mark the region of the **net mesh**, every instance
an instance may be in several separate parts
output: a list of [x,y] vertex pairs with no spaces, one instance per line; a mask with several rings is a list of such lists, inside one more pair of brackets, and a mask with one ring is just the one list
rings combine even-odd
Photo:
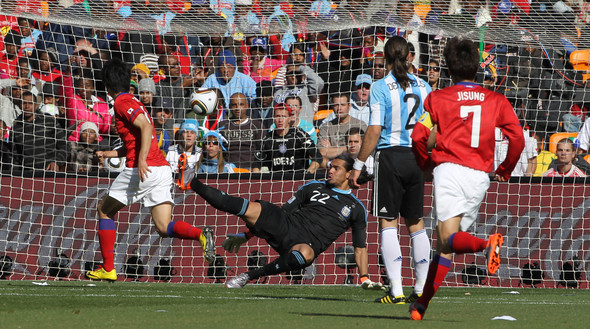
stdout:
[[[481,238],[496,232],[504,234],[506,260],[495,277],[483,275],[484,255],[455,256],[446,285],[480,284],[509,287],[536,285],[544,287],[562,286],[588,288],[589,215],[584,180],[569,178],[536,178],[550,167],[558,140],[572,136],[587,151],[587,137],[578,136],[587,115],[586,81],[590,75],[590,41],[587,34],[588,4],[583,1],[414,1],[143,1],[14,1],[0,2],[2,100],[2,189],[0,201],[0,256],[3,279],[83,279],[83,272],[100,262],[96,208],[117,173],[119,163],[96,163],[94,150],[117,147],[116,137],[111,130],[111,104],[98,73],[104,61],[115,56],[134,66],[135,94],[147,105],[168,110],[151,112],[168,136],[161,135],[160,145],[174,169],[176,134],[186,117],[198,120],[201,127],[216,130],[231,118],[230,96],[239,89],[221,90],[220,112],[207,118],[193,114],[188,101],[194,88],[212,87],[206,79],[219,71],[226,49],[231,52],[236,70],[252,78],[254,83],[239,90],[247,96],[251,112],[263,116],[265,110],[293,95],[299,96],[304,108],[299,116],[309,122],[308,131],[322,150],[320,123],[331,112],[331,96],[351,91],[358,120],[363,121],[363,84],[380,79],[385,72],[382,46],[390,35],[405,36],[414,47],[413,71],[437,89],[452,84],[441,55],[447,38],[459,35],[479,42],[481,54],[480,83],[509,97],[530,138],[513,178],[509,184],[492,183],[474,227],[469,230]],[[219,257],[214,266],[204,263],[199,243],[158,237],[147,208],[138,203],[118,212],[115,266],[122,279],[147,281],[218,282],[278,256],[264,241],[253,238],[234,255],[218,247]],[[325,178],[323,167],[314,175],[273,169],[271,162],[268,173],[199,174],[206,183],[252,200],[261,199],[284,204],[306,180]],[[346,251],[353,241],[348,231],[304,272],[259,279],[259,283],[357,284],[357,274]],[[227,234],[244,230],[239,218],[216,211],[193,194],[175,191],[173,217],[199,227],[213,225],[218,246]],[[242,169],[251,168],[272,119],[266,119],[243,130],[226,126],[229,151],[227,160]],[[367,230],[370,278],[388,283],[379,259],[378,220],[370,215]],[[413,285],[409,235],[402,223],[401,235],[404,285]],[[432,188],[426,183],[425,220],[428,236],[433,237]],[[79,141],[84,122],[94,123],[100,140],[89,146]],[[24,127],[19,116],[30,108],[42,110],[45,119]],[[371,184],[356,192],[361,201],[369,207]],[[501,161],[506,145],[500,133],[497,137],[496,161]],[[584,171],[590,167],[582,153],[575,164]],[[309,68],[292,74],[291,63]],[[143,100],[141,93],[153,93],[153,99]]]

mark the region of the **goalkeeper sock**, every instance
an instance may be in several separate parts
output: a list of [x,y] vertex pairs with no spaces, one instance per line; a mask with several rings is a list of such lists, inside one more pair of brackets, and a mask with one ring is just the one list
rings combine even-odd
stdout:
[[390,294],[395,297],[404,295],[403,291],[401,271],[402,267],[402,261],[401,250],[398,238],[398,229],[394,227],[381,229],[381,244],[382,256],[386,271],[391,284],[391,289]]
[[257,279],[261,277],[266,276],[302,269],[306,267],[307,263],[305,259],[301,253],[297,250],[293,250],[286,254],[280,256],[274,261],[254,270],[247,272],[250,280]]
[[441,255],[435,255],[430,265],[428,274],[424,288],[422,296],[418,298],[416,302],[427,308],[431,299],[437,291],[441,284],[444,280],[450,268],[451,264],[451,260],[440,256]]
[[201,234],[202,230],[182,221],[173,221],[168,224],[167,229],[167,236],[172,237],[183,239],[198,240]]
[[222,211],[239,216],[244,215],[250,202],[246,199],[229,195],[219,190],[204,184],[196,178],[194,178],[191,183],[191,189],[202,197],[215,208]]
[[468,253],[472,253],[482,251],[486,248],[487,242],[488,241],[475,237],[469,233],[460,231],[452,234],[449,239],[449,245],[454,253],[461,254]]
[[424,286],[428,274],[430,253],[430,242],[427,235],[425,229],[410,234],[412,245],[412,256],[414,264],[415,275],[416,281],[414,287],[414,292],[420,295],[423,291]]
[[114,269],[114,247],[116,240],[116,228],[114,220],[110,218],[103,218],[99,220],[99,229],[98,233],[101,252],[103,260],[103,267],[105,271],[109,272]]

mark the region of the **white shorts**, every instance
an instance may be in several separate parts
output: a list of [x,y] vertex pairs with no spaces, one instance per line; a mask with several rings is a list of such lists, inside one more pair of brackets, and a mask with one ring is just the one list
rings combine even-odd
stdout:
[[434,209],[437,220],[443,222],[451,218],[458,216],[462,216],[460,227],[461,231],[465,231],[476,221],[481,203],[490,185],[490,179],[487,173],[477,170],[449,162],[438,165],[433,171],[434,199]]
[[137,168],[125,168],[117,177],[109,188],[108,195],[113,198],[126,205],[135,203],[143,199],[144,206],[151,207],[167,202],[173,204],[171,192],[173,185],[172,173],[170,166],[149,166],[150,171],[145,181],[140,182]]

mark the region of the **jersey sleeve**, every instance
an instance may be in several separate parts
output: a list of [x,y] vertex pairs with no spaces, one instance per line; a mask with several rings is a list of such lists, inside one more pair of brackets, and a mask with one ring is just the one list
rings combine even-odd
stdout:
[[300,206],[304,203],[307,198],[309,193],[308,192],[310,188],[310,184],[306,184],[302,186],[297,190],[297,191],[286,203],[282,205],[282,207],[287,213],[291,213],[295,211],[300,208]]
[[146,109],[142,104],[138,102],[128,101],[126,101],[119,103],[115,107],[116,112],[120,115],[124,117],[132,124],[139,115],[144,114],[149,120],[150,116],[147,113]]
[[377,125],[382,126],[384,122],[385,118],[385,98],[382,91],[382,87],[383,81],[379,81],[373,84],[370,89],[369,104],[370,113],[369,122],[369,126],[373,125]]
[[495,172],[497,175],[501,176],[507,180],[510,176],[520,158],[520,157],[525,145],[524,135],[523,130],[510,103],[505,97],[501,96],[502,98],[499,112],[496,118],[496,126],[500,128],[505,136],[509,141],[508,148],[505,160],[499,165]]
[[358,206],[354,208],[353,215],[352,220],[351,218],[352,238],[353,246],[355,247],[362,248],[366,247],[366,233],[367,217],[367,213],[363,205],[359,204]]

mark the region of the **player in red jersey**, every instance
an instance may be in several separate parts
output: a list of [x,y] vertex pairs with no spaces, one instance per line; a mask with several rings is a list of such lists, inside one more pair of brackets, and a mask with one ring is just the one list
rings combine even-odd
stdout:
[[[465,231],[475,222],[480,205],[490,184],[489,174],[493,169],[495,138],[494,127],[499,127],[510,141],[505,161],[495,170],[495,180],[500,181],[507,181],[519,158],[524,146],[523,131],[510,103],[504,96],[484,88],[474,83],[479,64],[479,53],[477,47],[472,41],[455,37],[448,41],[444,53],[445,61],[455,85],[429,93],[424,105],[426,111],[415,126],[412,134],[413,148],[419,166],[425,171],[433,170],[435,214],[438,223],[436,255],[431,262],[423,294],[416,302],[410,305],[411,320],[422,320],[431,299],[444,279],[450,268],[453,253],[459,254],[486,251],[489,273],[493,274],[497,271],[500,261],[500,250],[503,240],[501,234],[492,234],[487,241],[476,237]],[[431,155],[428,154],[428,141],[432,130],[436,143]]]
[[172,212],[173,200],[171,194],[173,183],[171,168],[158,147],[152,119],[142,103],[128,92],[130,85],[130,69],[121,60],[113,59],[105,64],[102,71],[103,82],[114,101],[114,108],[118,133],[125,146],[114,151],[99,151],[95,153],[101,162],[106,158],[126,156],[126,167],[117,177],[110,187],[108,193],[98,204],[99,222],[99,242],[104,265],[100,268],[86,273],[87,277],[94,280],[102,280],[117,281],[117,276],[114,267],[114,246],[116,238],[115,222],[112,218],[122,208],[143,199],[144,206],[151,208],[152,219],[158,233],[163,237],[174,237],[185,239],[199,240],[203,248],[206,260],[211,263],[215,257],[215,247],[213,243],[213,233],[211,227],[206,227],[202,230],[182,221],[172,221]]

